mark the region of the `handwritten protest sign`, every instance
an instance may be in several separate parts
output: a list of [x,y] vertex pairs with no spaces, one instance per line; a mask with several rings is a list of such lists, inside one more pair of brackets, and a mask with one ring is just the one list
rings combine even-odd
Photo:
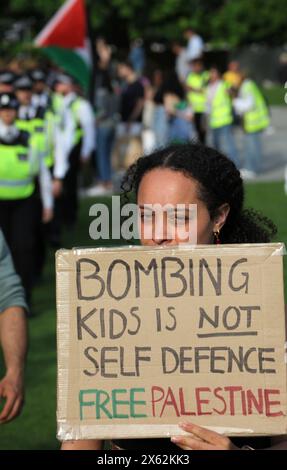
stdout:
[[283,244],[262,244],[258,245],[244,245],[159,248],[85,249],[61,250],[57,253],[58,371],[58,403],[57,418],[59,439],[146,437],[159,437],[182,433],[176,424],[183,420],[188,420],[229,435],[269,435],[286,433],[286,364],[284,360],[285,327],[282,256]]

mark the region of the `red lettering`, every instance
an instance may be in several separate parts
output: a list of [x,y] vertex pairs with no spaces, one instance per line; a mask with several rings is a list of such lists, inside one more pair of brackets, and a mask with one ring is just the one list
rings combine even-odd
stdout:
[[280,390],[272,389],[265,389],[264,392],[265,404],[266,412],[266,416],[271,417],[283,416],[284,415],[282,411],[272,412],[271,413],[270,407],[272,406],[281,405],[281,402],[279,401],[271,401],[269,395],[273,395],[272,394],[276,395],[280,395]]
[[180,388],[179,391],[179,397],[180,411],[180,415],[183,416],[187,416],[196,415],[196,413],[191,411],[186,411],[185,408],[185,404],[184,393],[182,388]]
[[245,417],[247,414],[247,410],[246,399],[245,392],[243,391],[241,391],[241,395],[242,407],[242,412]]
[[230,415],[235,415],[235,396],[234,398],[235,392],[242,391],[242,387],[236,386],[230,386],[223,389],[228,392],[229,392],[230,411]]
[[[152,390],[151,388],[152,394],[152,409],[153,417],[157,416],[156,415],[155,404],[159,402],[163,399],[164,395],[164,389],[160,387],[156,386],[152,386]],[[159,398],[156,399],[155,396],[156,392],[160,392],[161,393],[159,397]]]
[[196,400],[197,408],[197,413],[199,416],[202,415],[210,415],[213,413],[211,412],[206,412],[202,411],[202,407],[201,409],[202,404],[208,404],[209,402],[209,400],[205,400],[200,397],[200,394],[203,392],[209,392],[211,391],[210,388],[206,387],[202,387],[200,388],[196,388],[195,391]]
[[180,417],[180,415],[176,402],[172,389],[169,386],[167,393],[162,409],[160,415],[161,418],[163,414],[166,406],[172,406],[174,409],[177,416],[178,417]]
[[247,403],[248,415],[253,414],[253,406],[254,406],[258,414],[262,414],[264,413],[263,408],[264,408],[263,397],[262,389],[258,389],[258,397],[256,398],[252,391],[253,390],[248,389],[246,392]]
[[227,407],[225,399],[218,393],[222,391],[222,389],[221,387],[217,387],[214,391],[214,393],[215,397],[216,397],[223,402],[223,409],[220,411],[214,408],[213,409],[214,412],[220,415],[224,415],[226,412]]

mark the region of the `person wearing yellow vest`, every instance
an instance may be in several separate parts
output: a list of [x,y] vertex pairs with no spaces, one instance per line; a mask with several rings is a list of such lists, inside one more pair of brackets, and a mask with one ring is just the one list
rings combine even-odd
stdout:
[[20,105],[18,111],[17,125],[21,130],[25,130],[32,133],[36,132],[39,138],[42,142],[43,147],[46,151],[45,162],[48,168],[53,167],[53,153],[51,143],[51,139],[52,139],[50,130],[51,124],[50,125],[51,120],[50,113],[46,106],[41,106],[43,105],[33,103],[33,83],[28,75],[21,75],[14,83],[15,93]]
[[238,89],[240,85],[241,81],[241,77],[240,66],[239,62],[235,60],[233,60],[228,63],[228,67],[227,71],[223,74],[223,78],[230,88]]
[[260,170],[260,166],[263,154],[262,145],[262,139],[263,133],[270,123],[268,107],[262,94],[255,82],[247,78],[242,73],[241,85],[240,85],[238,97],[234,98],[233,103],[234,108],[237,114],[243,117],[243,127],[245,134],[244,168],[241,169],[242,175],[245,179],[253,179]]
[[239,161],[232,127],[233,121],[232,102],[228,90],[227,84],[222,80],[220,70],[215,66],[210,69],[210,80],[207,89],[207,111],[209,115],[209,126],[211,130],[212,141],[214,148],[225,153],[234,163],[239,169]]
[[63,180],[63,191],[61,201],[61,221],[70,227],[75,226],[77,219],[78,197],[78,180],[81,164],[84,165],[89,162],[96,143],[95,128],[95,120],[93,110],[89,102],[85,99],[76,93],[76,84],[73,78],[66,74],[62,73],[57,76],[54,87],[56,93],[63,98],[56,100],[57,104],[56,120],[57,132],[57,136],[55,150],[55,157],[54,178]]
[[[33,102],[33,82],[29,75],[26,73],[17,78],[14,83],[15,93],[20,105],[18,111],[16,124],[19,129],[26,131],[37,137],[39,147],[45,156],[44,161],[50,172],[53,165],[53,145],[52,136],[50,130],[51,124],[50,113],[44,103],[42,104]],[[46,241],[48,229],[48,224],[43,225],[41,221],[42,205],[41,200],[38,196],[38,214],[37,218],[38,222],[37,245],[35,253],[35,272],[34,277],[37,279],[41,278],[45,264],[46,254]]]
[[201,58],[196,58],[191,61],[192,71],[188,75],[186,80],[187,96],[188,101],[191,106],[193,113],[194,125],[196,130],[198,141],[204,144],[206,139],[206,90],[209,78],[208,72],[204,70],[203,62]]
[[16,125],[17,111],[19,104],[15,95],[11,93],[1,93],[0,98],[0,225],[11,251],[16,270],[20,276],[25,289],[28,303],[30,302],[33,279],[33,268],[35,260],[35,249],[37,229],[38,206],[36,194],[36,179],[38,179],[43,208],[42,219],[45,223],[51,220],[53,213],[53,206],[51,176],[44,162],[44,157],[37,133],[32,133],[25,130],[20,130]]

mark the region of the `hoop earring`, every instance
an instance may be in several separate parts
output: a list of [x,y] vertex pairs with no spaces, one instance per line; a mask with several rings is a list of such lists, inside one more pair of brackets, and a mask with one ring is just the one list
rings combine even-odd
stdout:
[[220,238],[219,236],[220,232],[221,231],[217,230],[213,232],[215,239],[215,244],[217,245],[221,244]]

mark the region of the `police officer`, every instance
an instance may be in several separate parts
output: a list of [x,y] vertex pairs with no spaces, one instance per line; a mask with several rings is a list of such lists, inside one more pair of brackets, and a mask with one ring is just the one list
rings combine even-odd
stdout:
[[0,93],[8,93],[13,92],[13,84],[15,77],[14,73],[8,70],[3,70],[1,71],[0,72]]
[[268,109],[264,98],[256,83],[242,74],[238,97],[233,100],[234,109],[238,115],[242,116],[243,120],[243,126],[245,134],[245,138],[244,167],[241,171],[243,179],[253,179],[259,171],[263,155],[262,144],[263,131],[268,127],[270,122]]
[[46,81],[46,75],[45,71],[39,68],[36,68],[31,71],[29,75],[32,80],[33,84],[33,88],[32,105],[36,108],[40,107],[46,109],[50,106],[51,102],[51,94],[47,86]]
[[80,168],[80,164],[86,164],[90,159],[92,153],[95,147],[95,121],[92,107],[87,100],[80,96],[76,92],[76,84],[71,76],[65,74],[59,74],[56,78],[55,88],[56,96],[62,97],[56,101],[57,105],[56,113],[57,115],[56,121],[58,126],[55,152],[54,179],[63,180],[62,209],[62,218],[66,225],[72,227],[76,224],[77,218],[78,196],[78,179]]
[[[50,115],[45,103],[41,104],[38,102],[37,104],[33,104],[33,82],[28,74],[23,74],[16,79],[14,83],[15,92],[20,105],[18,111],[17,125],[19,129],[28,131],[32,134],[36,134],[39,146],[41,146],[41,150],[45,156],[44,160],[47,167],[50,169],[53,164],[53,149],[51,141],[50,128]],[[37,245],[35,261],[35,278],[40,278],[44,267],[46,250],[45,245],[46,231],[41,222],[42,207],[41,200],[38,196],[38,222]]]
[[43,209],[42,218],[43,222],[47,222],[51,219],[53,212],[52,187],[50,174],[44,162],[44,155],[37,133],[19,129],[16,124],[17,111],[19,106],[16,96],[11,93],[1,93],[0,98],[0,224],[12,254],[16,270],[20,276],[25,289],[28,303],[30,301],[34,270],[33,268],[34,262],[38,220],[36,188],[36,179],[38,178]]

